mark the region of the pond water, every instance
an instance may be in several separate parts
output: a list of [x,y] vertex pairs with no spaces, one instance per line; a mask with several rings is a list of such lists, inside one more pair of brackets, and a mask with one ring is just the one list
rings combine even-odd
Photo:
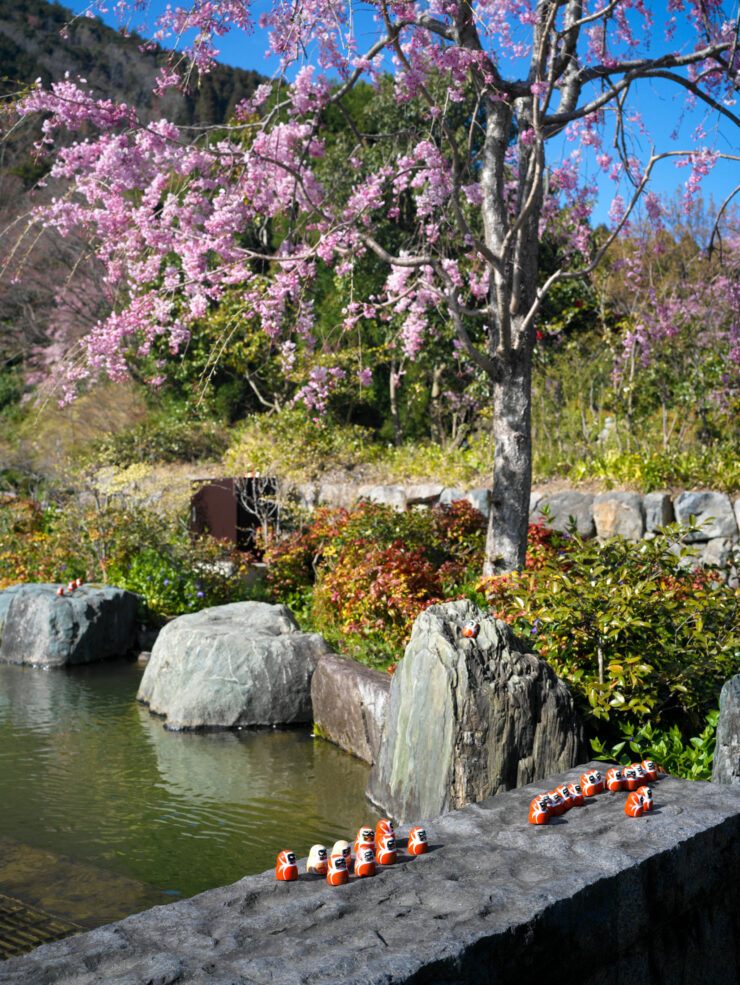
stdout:
[[362,823],[375,823],[378,816],[363,797],[369,767],[323,740],[312,738],[310,729],[191,733],[172,733],[134,699],[143,668],[133,663],[109,662],[59,672],[0,664],[0,892],[87,926],[94,926],[157,903],[184,897],[272,867],[279,850],[290,847],[302,858],[316,841],[331,846],[337,838],[351,838]]

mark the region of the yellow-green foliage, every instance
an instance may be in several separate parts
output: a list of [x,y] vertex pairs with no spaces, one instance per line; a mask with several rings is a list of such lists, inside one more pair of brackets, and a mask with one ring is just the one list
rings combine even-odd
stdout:
[[605,485],[632,485],[645,492],[668,487],[679,488],[692,488],[702,486],[731,493],[740,490],[740,457],[735,450],[712,449],[703,451],[630,453],[613,450],[574,463],[568,469],[568,476],[577,482],[585,479],[596,478],[602,480]]
[[185,517],[188,511],[191,494],[192,465],[159,465],[134,463],[121,468],[114,466],[106,466],[93,473],[89,480],[89,487],[100,502],[109,502],[138,509],[150,508],[162,515]]
[[285,408],[276,415],[261,415],[250,418],[237,432],[223,459],[226,471],[233,474],[251,470],[274,473],[297,481],[317,478],[324,472],[333,468],[345,468],[372,461],[377,457],[377,446],[373,445],[370,432],[359,426],[330,424],[326,425],[311,419],[301,407]]
[[53,398],[41,407],[31,405],[13,436],[14,452],[10,455],[2,448],[4,460],[21,460],[42,473],[67,473],[73,470],[79,451],[94,442],[102,440],[142,420],[146,415],[145,404],[132,385],[107,383],[98,385],[89,393],[82,395],[68,407],[60,409]]
[[314,481],[330,470],[363,467],[362,481],[394,481],[434,479],[447,485],[459,484],[465,487],[489,481],[493,457],[493,444],[487,429],[474,436],[465,449],[446,450],[432,443],[412,443],[400,447],[384,445],[373,440],[372,432],[360,426],[318,422],[311,419],[301,407],[283,409],[279,414],[255,416],[238,429],[223,460],[226,473],[233,474],[251,470],[270,472],[295,481]]

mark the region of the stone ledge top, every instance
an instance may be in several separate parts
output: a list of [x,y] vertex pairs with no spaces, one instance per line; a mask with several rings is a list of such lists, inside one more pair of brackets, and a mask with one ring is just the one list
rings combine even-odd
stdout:
[[[330,888],[321,877],[306,876],[303,862],[297,883],[277,883],[271,871],[61,941],[0,964],[0,985],[135,985],[146,982],[185,985],[305,985],[389,985],[393,983],[448,982],[470,973],[471,960],[496,968],[495,982],[523,982],[527,973],[557,959],[554,947],[571,962],[604,961],[604,931],[612,933],[626,954],[651,938],[653,917],[667,921],[710,898],[720,878],[734,901],[740,860],[740,788],[663,777],[654,787],[656,811],[637,820],[624,815],[625,793],[604,793],[542,827],[527,824],[527,808],[534,794],[579,777],[586,765],[427,822],[431,853],[412,859],[404,853],[396,866],[380,869],[376,878],[353,879],[347,887]],[[604,772],[607,764],[590,764]]]

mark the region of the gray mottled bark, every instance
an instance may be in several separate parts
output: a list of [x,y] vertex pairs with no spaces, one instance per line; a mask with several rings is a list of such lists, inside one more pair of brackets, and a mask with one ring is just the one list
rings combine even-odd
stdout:
[[502,368],[500,378],[494,382],[494,409],[493,438],[495,445],[491,503],[486,544],[485,575],[520,569],[524,564],[526,551],[532,455],[531,432],[531,364],[529,352],[518,352]]

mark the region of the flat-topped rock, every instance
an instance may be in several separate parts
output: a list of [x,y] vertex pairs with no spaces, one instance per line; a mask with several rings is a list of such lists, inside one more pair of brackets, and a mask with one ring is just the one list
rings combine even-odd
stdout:
[[680,493],[674,501],[674,508],[677,521],[681,523],[687,523],[691,515],[695,516],[700,528],[697,532],[686,537],[686,541],[706,541],[716,538],[733,537],[738,534],[738,526],[729,496],[720,492],[703,491],[697,492],[689,491]]
[[699,985],[735,985],[740,978],[740,901],[736,888],[740,870],[740,792],[736,788],[664,777],[654,788],[656,811],[635,820],[624,815],[624,793],[604,793],[541,828],[527,823],[527,807],[535,793],[578,778],[584,766],[426,822],[431,852],[413,859],[403,853],[398,865],[380,869],[375,878],[354,879],[345,887],[330,888],[322,877],[307,876],[302,863],[298,882],[277,884],[272,871],[58,942],[0,964],[0,985],[141,985],[151,982],[185,985],[420,985],[424,983],[489,983],[519,985],[543,980],[544,969],[557,966],[571,985]]
[[62,596],[57,595],[60,584],[44,583],[25,583],[9,587],[0,593],[0,661],[49,668],[92,662],[123,656],[136,647],[138,598],[136,594],[107,584],[87,583],[71,592],[65,590]]
[[370,764],[374,763],[379,753],[382,730],[387,717],[391,682],[388,672],[379,672],[350,659],[332,654],[326,654],[320,658],[311,681],[311,696],[315,730],[323,737]]
[[641,540],[645,531],[645,514],[642,495],[631,492],[609,492],[594,496],[593,505],[593,514],[597,537],[603,540],[617,536],[634,541]]

